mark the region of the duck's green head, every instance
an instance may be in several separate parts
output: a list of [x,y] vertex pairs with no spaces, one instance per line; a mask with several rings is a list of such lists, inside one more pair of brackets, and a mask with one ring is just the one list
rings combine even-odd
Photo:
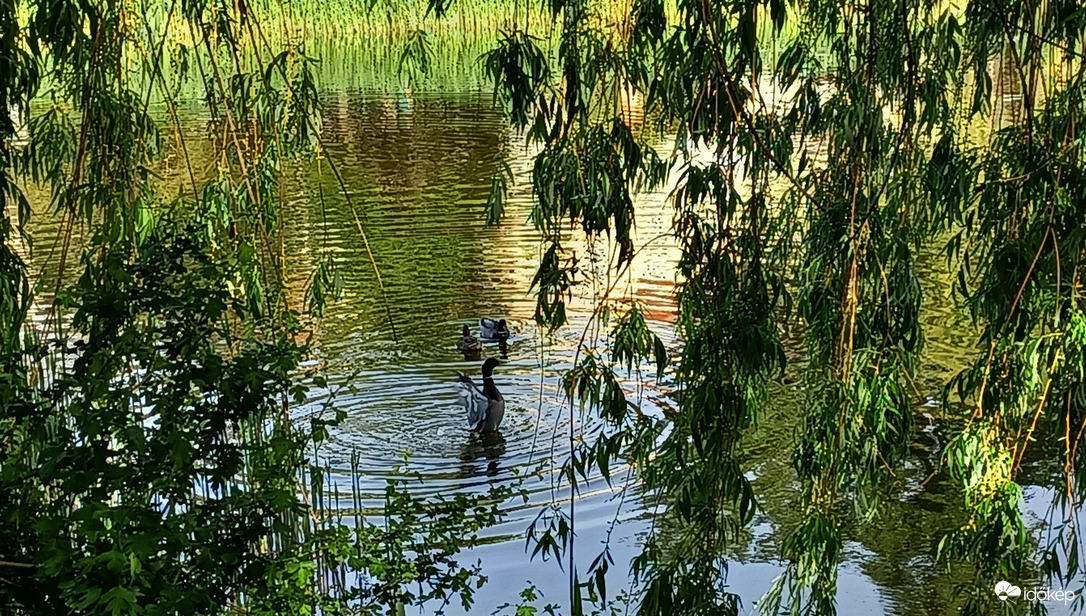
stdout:
[[462,332],[462,336],[467,337],[470,335],[469,329],[468,325],[463,325]]
[[496,367],[500,364],[499,360],[493,358],[489,358],[482,364],[482,374],[486,377],[491,376],[495,367]]

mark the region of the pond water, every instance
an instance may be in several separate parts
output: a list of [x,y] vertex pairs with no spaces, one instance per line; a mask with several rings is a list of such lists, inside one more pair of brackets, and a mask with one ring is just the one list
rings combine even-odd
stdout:
[[[346,90],[325,95],[322,138],[345,183],[315,165],[296,170],[302,183],[322,185],[324,201],[313,201],[298,191],[291,198],[286,246],[292,302],[300,303],[319,252],[333,251],[344,279],[344,298],[330,304],[315,334],[318,363],[330,383],[295,411],[300,420],[328,405],[346,411],[346,418],[319,452],[337,485],[350,486],[353,454],[358,456],[358,481],[367,505],[379,509],[387,480],[402,466],[418,476],[411,489],[421,496],[484,492],[493,483],[517,484],[523,476],[529,499],[508,502],[505,522],[484,532],[484,544],[464,555],[465,562],[479,561],[489,581],[478,593],[474,613],[489,614],[531,582],[543,592],[543,603],[565,604],[569,574],[552,561],[531,560],[525,550],[525,532],[540,510],[556,500],[570,507],[568,487],[557,490],[557,472],[568,453],[571,430],[577,439],[600,429],[599,420],[564,404],[559,391],[560,373],[572,365],[600,285],[587,276],[575,289],[570,325],[549,337],[535,327],[530,286],[542,248],[529,219],[531,152],[508,127],[486,92],[375,94]],[[935,254],[922,258],[927,346],[919,378],[914,456],[900,475],[900,491],[888,498],[871,528],[851,528],[840,576],[838,599],[841,614],[942,614],[954,610],[954,586],[968,580],[967,572],[942,572],[933,562],[938,538],[962,523],[960,496],[939,474],[931,479],[943,441],[942,412],[921,399],[936,395],[974,351],[977,333],[951,298],[946,262]],[[744,461],[753,477],[760,507],[754,522],[730,554],[728,582],[749,613],[780,570],[779,541],[800,520],[798,485],[790,462],[802,394],[796,384],[801,362],[773,390],[773,402],[745,444]],[[577,563],[585,568],[609,537],[615,564],[608,586],[613,593],[652,525],[631,471],[623,470],[611,486],[596,477],[574,498]],[[665,191],[637,197],[637,256],[628,279],[620,284],[646,305],[651,326],[673,352],[681,347],[673,332],[676,247],[666,235],[672,218]],[[461,328],[483,317],[508,318],[513,335],[505,352],[488,345],[483,356],[503,357],[494,379],[508,403],[500,438],[470,436],[453,388],[457,369],[478,377],[480,361],[466,361],[454,348]],[[495,227],[484,226],[484,206],[493,177],[505,163],[515,176],[504,219]],[[668,380],[656,385],[650,378],[641,403],[650,414],[671,405]],[[570,236],[587,274],[606,259],[606,245],[589,246]],[[1037,532],[1048,501],[1048,489],[1031,486],[1026,506]],[[198,110],[191,111],[188,146],[204,169],[198,138],[205,134]],[[391,322],[355,220],[365,228],[384,286]],[[57,228],[44,222],[34,227],[37,245],[47,247]],[[790,358],[802,362],[802,342],[795,333],[789,342]],[[1064,613],[1059,604],[1049,603],[1050,614]],[[933,425],[923,413],[937,415]]]
[[[395,341],[350,207],[333,180],[326,183],[324,213],[313,204],[297,204],[288,253],[309,254],[326,241],[344,265],[346,296],[330,308],[317,337],[332,386],[352,379],[358,393],[341,393],[333,403],[348,414],[324,452],[334,470],[347,475],[351,451],[360,452],[363,494],[378,503],[391,470],[409,453],[408,468],[422,477],[416,493],[480,492],[493,482],[515,482],[521,475],[542,472],[525,480],[530,500],[510,502],[506,522],[486,531],[487,543],[465,556],[481,562],[490,582],[479,592],[476,613],[490,613],[531,582],[544,592],[544,602],[565,603],[569,577],[555,562],[530,561],[525,549],[525,531],[541,509],[558,498],[568,507],[568,488],[555,493],[555,474],[568,453],[569,424],[578,438],[600,427],[597,420],[564,405],[559,392],[559,374],[571,366],[598,289],[590,281],[576,287],[569,326],[547,337],[532,322],[535,304],[529,288],[541,253],[540,239],[529,221],[531,152],[508,127],[487,93],[370,95],[343,92],[326,99],[323,125],[330,157],[339,164],[349,194],[366,229],[383,278],[397,333]],[[955,606],[954,585],[970,578],[942,573],[933,562],[938,538],[962,523],[959,495],[938,476],[920,487],[936,467],[942,433],[922,417],[940,410],[919,401],[913,459],[904,470],[900,499],[889,498],[872,529],[855,529],[845,551],[838,598],[842,614],[938,614]],[[779,540],[799,521],[797,484],[791,465],[793,434],[802,394],[795,385],[781,384],[774,388],[774,403],[746,444],[745,456],[762,506],[744,542],[732,549],[728,583],[749,612],[780,571]],[[514,335],[495,381],[508,402],[500,440],[485,441],[465,433],[463,417],[451,385],[457,369],[477,376],[480,362],[466,362],[454,347],[459,329],[483,316],[508,318]],[[680,345],[673,332],[676,248],[666,235],[672,218],[666,191],[638,196],[636,245],[641,249],[632,268],[629,291],[647,306],[651,326],[673,351]],[[611,489],[599,478],[583,488],[575,500],[577,562],[583,569],[609,536],[617,572],[624,572],[652,525],[634,486],[623,492],[624,472]],[[933,253],[920,263],[928,301],[924,319],[928,344],[918,385],[924,397],[937,396],[948,378],[963,366],[975,348],[976,332],[951,296],[946,261]],[[504,161],[514,171],[514,184],[502,223],[484,227],[484,206],[492,178]],[[668,381],[655,385],[650,378],[641,405],[650,413],[670,404]],[[606,247],[577,244],[586,272]],[[792,359],[803,358],[798,334],[789,342]],[[1036,512],[1042,515],[1048,499],[1035,488]],[[484,355],[501,357],[500,349],[490,345]],[[295,279],[301,283],[309,273],[301,267]]]
[[[334,471],[351,473],[350,454],[359,451],[362,493],[378,506],[387,480],[408,455],[407,469],[421,477],[416,494],[481,493],[495,482],[517,485],[523,475],[530,499],[510,501],[505,523],[485,531],[486,543],[465,557],[480,560],[490,581],[478,594],[477,612],[488,613],[514,598],[531,581],[543,591],[545,602],[561,603],[568,587],[567,575],[553,562],[530,562],[525,550],[525,530],[541,509],[556,498],[568,502],[568,487],[557,489],[557,472],[567,455],[570,429],[579,437],[601,427],[593,415],[570,410],[559,392],[559,377],[572,363],[592,306],[592,293],[602,291],[587,280],[576,286],[569,326],[547,337],[534,325],[535,300],[530,291],[542,245],[529,220],[531,155],[491,104],[489,93],[389,96],[340,94],[325,101],[325,143],[345,179],[346,190],[363,220],[392,311],[395,339],[351,209],[334,179],[324,187],[328,199],[324,215],[300,203],[290,227],[307,229],[289,239],[288,253],[302,254],[327,241],[344,264],[345,298],[329,307],[317,336],[331,389],[351,379],[358,393],[340,392],[333,403],[348,413],[323,452]],[[482,355],[503,358],[494,380],[508,403],[499,438],[470,436],[452,385],[458,369],[478,379],[480,360],[467,361],[454,347],[463,324],[476,329],[479,317],[507,318],[513,334],[505,351],[489,344]],[[613,490],[598,478],[582,488],[575,502],[578,554],[593,557],[613,520],[618,520],[611,539],[617,562],[630,561],[649,526],[632,484],[623,505],[619,502],[630,473],[618,472]],[[630,277],[638,298],[647,305],[654,330],[673,347],[677,344],[672,329],[675,247],[658,239],[643,247]],[[515,179],[503,221],[495,227],[485,227],[484,207],[491,185],[503,162],[511,167]],[[639,247],[664,233],[671,221],[662,194],[644,196],[638,222]],[[571,237],[588,272],[606,247],[589,247]],[[668,402],[664,392],[648,390],[642,402],[648,412]],[[299,283],[309,274],[302,268],[297,272]],[[314,408],[326,401],[315,395]]]

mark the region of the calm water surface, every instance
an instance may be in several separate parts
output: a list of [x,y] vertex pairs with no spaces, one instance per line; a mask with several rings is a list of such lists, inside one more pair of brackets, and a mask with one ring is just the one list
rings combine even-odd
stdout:
[[[572,364],[599,285],[588,279],[576,286],[570,325],[551,337],[535,328],[530,285],[542,247],[529,219],[531,154],[482,92],[403,95],[382,95],[345,91],[325,96],[323,127],[328,154],[342,172],[349,203],[332,174],[313,165],[297,170],[299,183],[322,184],[325,200],[317,203],[294,190],[289,209],[287,247],[291,301],[301,303],[313,265],[322,251],[334,252],[346,285],[343,299],[330,305],[316,333],[316,357],[330,383],[296,411],[299,421],[329,405],[347,412],[319,454],[332,469],[332,482],[350,493],[353,454],[359,456],[359,480],[366,504],[379,512],[386,482],[403,466],[419,477],[411,486],[419,496],[485,492],[492,484],[516,485],[523,476],[530,499],[510,501],[505,522],[484,532],[485,544],[464,555],[464,562],[480,561],[489,582],[478,594],[474,613],[489,614],[532,582],[544,592],[543,602],[564,604],[569,579],[555,562],[530,561],[525,549],[525,530],[542,508],[557,500],[569,507],[568,488],[556,491],[557,471],[567,455],[570,430],[578,439],[602,428],[598,420],[562,404],[558,376]],[[924,484],[935,469],[944,434],[919,414],[942,412],[918,401],[914,453],[872,529],[852,529],[841,569],[838,599],[841,614],[940,614],[952,612],[954,586],[968,576],[938,571],[933,560],[939,536],[962,523],[960,496],[938,477]],[[800,334],[791,334],[790,355],[800,363],[789,378],[774,386],[773,403],[746,443],[745,456],[761,505],[750,529],[729,554],[729,585],[749,612],[782,568],[777,555],[781,539],[800,519],[797,485],[790,458],[801,394],[794,384],[802,360]],[[596,477],[575,498],[578,564],[586,568],[609,533],[615,563],[609,589],[621,588],[619,578],[650,529],[648,513],[629,472],[623,470],[611,487]],[[478,376],[480,361],[466,362],[454,347],[461,325],[475,325],[480,316],[508,318],[513,334],[495,379],[508,404],[499,439],[469,435],[452,386],[457,369]],[[681,347],[673,332],[676,247],[666,236],[672,217],[665,193],[638,196],[637,246],[642,247],[627,279],[618,284],[646,305],[651,327],[674,352]],[[977,333],[951,298],[945,261],[934,255],[921,259],[927,347],[917,384],[922,396],[934,396],[971,355]],[[505,162],[515,173],[504,221],[494,227],[484,227],[484,207],[492,178]],[[607,245],[588,246],[575,233],[570,239],[587,274],[603,266]],[[667,379],[647,385],[641,401],[646,412],[657,413],[671,404]],[[365,227],[385,284],[395,336],[355,221],[355,215]],[[43,257],[57,229],[44,220],[34,226],[39,267],[56,267]],[[1049,495],[1043,488],[1029,488],[1027,509],[1038,533]],[[199,112],[193,109],[188,147],[197,159],[208,156]],[[497,346],[489,346],[483,356],[503,356]],[[1063,613],[1055,603],[1049,613]]]

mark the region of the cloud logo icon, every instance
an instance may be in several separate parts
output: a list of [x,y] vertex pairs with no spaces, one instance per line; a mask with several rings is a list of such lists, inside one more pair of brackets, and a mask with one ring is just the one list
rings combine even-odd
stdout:
[[1021,588],[1006,581],[999,581],[995,586],[994,590],[999,599],[1004,601],[1011,597],[1019,597],[1022,593]]

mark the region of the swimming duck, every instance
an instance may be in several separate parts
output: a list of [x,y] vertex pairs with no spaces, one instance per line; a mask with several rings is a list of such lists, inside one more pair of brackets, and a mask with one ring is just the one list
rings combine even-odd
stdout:
[[471,378],[458,370],[457,394],[460,402],[467,412],[469,430],[482,433],[496,431],[504,415],[505,403],[503,398],[495,386],[493,378],[493,369],[500,363],[497,359],[489,358],[482,364],[483,385],[482,389],[475,385]]
[[481,341],[470,333],[468,325],[464,325],[462,329],[462,335],[456,344],[457,349],[463,354],[468,355],[480,353],[483,349],[483,345]]
[[480,338],[486,339],[503,341],[508,339],[510,335],[505,318],[498,320],[487,318],[481,318],[479,322],[480,334]]

